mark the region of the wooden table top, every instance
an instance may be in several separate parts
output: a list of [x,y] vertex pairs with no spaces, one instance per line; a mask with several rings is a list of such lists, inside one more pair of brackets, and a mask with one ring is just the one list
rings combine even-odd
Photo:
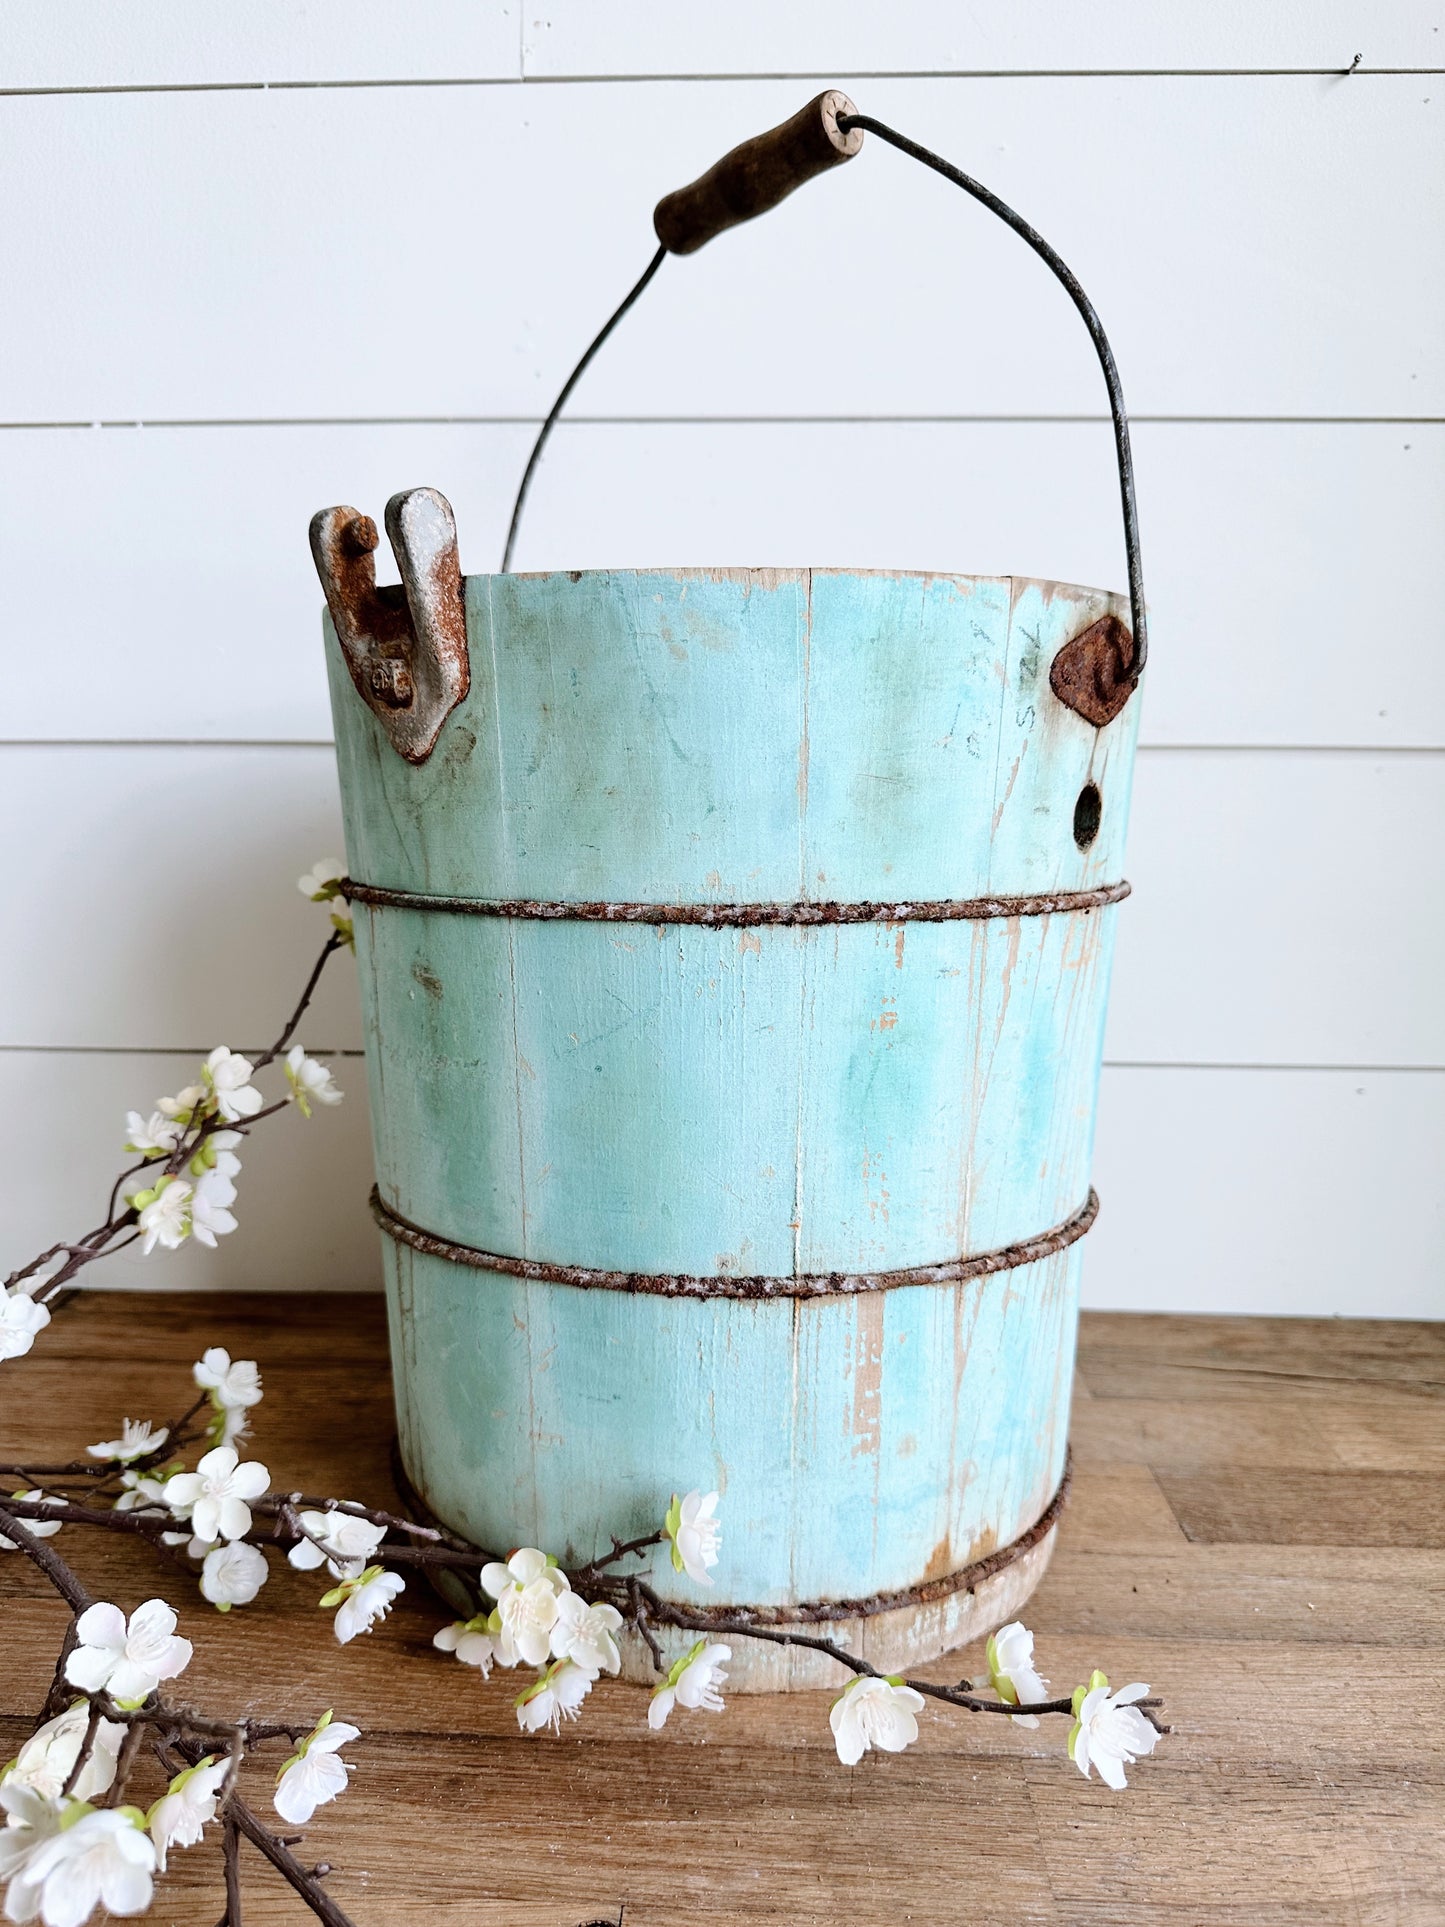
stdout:
[[[196,1645],[186,1698],[210,1712],[318,1713],[328,1706],[363,1729],[351,1789],[312,1823],[302,1854],[332,1861],[331,1890],[362,1927],[553,1927],[620,1916],[629,1927],[766,1919],[805,1923],[1217,1923],[1369,1927],[1445,1921],[1445,1325],[1091,1315],[1084,1318],[1074,1423],[1075,1485],[1052,1570],[1027,1611],[1043,1672],[1064,1689],[1100,1665],[1116,1683],[1139,1677],[1163,1694],[1174,1731],[1120,1795],[1082,1777],[1064,1756],[1062,1721],[1030,1734],[1006,1722],[930,1706],[917,1747],[844,1770],[832,1752],[825,1694],[731,1699],[723,1715],[682,1717],[650,1735],[640,1689],[605,1682],[561,1739],[523,1739],[515,1726],[510,1675],[485,1682],[430,1649],[442,1612],[415,1580],[383,1629],[340,1649],[313,1576],[276,1571],[255,1605],[220,1617],[146,1546],[69,1526],[57,1542],[96,1593],[128,1606],[161,1592]],[[392,1423],[382,1304],[375,1298],[91,1294],[58,1317],[27,1360],[0,1366],[0,1454],[35,1462],[115,1434],[121,1416],[164,1418],[188,1399],[190,1363],[211,1343],[260,1361],[267,1386],[251,1449],[281,1486],[393,1503],[386,1458]],[[65,1611],[23,1560],[0,1557],[0,1760],[13,1753],[44,1697]],[[174,1854],[150,1919],[210,1927],[223,1907],[217,1846]],[[310,1919],[298,1899],[246,1850],[245,1927]],[[940,1680],[982,1670],[975,1650],[932,1669]],[[247,1775],[263,1808],[267,1769],[257,1760]]]

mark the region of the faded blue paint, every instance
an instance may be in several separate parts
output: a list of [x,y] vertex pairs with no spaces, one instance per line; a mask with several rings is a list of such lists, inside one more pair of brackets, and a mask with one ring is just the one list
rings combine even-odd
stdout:
[[[503,920],[356,908],[379,1182],[388,1203],[431,1231],[487,1250],[616,1269],[779,1273],[908,1266],[1003,1245],[1066,1220],[1085,1198],[1115,910],[996,922],[728,929]],[[472,687],[420,769],[398,757],[355,692],[327,627],[350,871],[368,882],[441,895],[652,901],[898,900],[1085,889],[1120,877],[1138,699],[1100,732],[1057,703],[1046,680],[1057,647],[1120,600],[1095,592],[1021,580],[772,571],[473,577],[466,582]],[[574,1559],[656,1521],[674,1487],[719,1485],[728,1529],[716,1598],[757,1603],[865,1595],[949,1572],[1027,1528],[1062,1471],[1081,1247],[983,1282],[838,1299],[685,1301],[535,1284],[452,1266],[385,1243],[403,1451],[412,1476],[442,1517],[492,1546],[534,1542]],[[1072,837],[1075,799],[1090,779],[1103,792],[1103,826],[1087,852]]]

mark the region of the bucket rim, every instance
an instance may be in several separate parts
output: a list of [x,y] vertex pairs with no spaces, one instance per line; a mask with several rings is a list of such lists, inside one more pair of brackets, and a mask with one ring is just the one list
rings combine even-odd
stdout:
[[700,582],[766,589],[808,583],[819,577],[872,581],[890,580],[911,583],[945,583],[968,588],[990,585],[1006,587],[1011,598],[1029,587],[1074,598],[1100,598],[1127,608],[1127,591],[1021,573],[973,573],[939,570],[888,568],[871,569],[805,565],[658,565],[642,567],[532,570],[501,573],[469,572],[463,575],[463,583],[554,582],[673,580],[685,586]]

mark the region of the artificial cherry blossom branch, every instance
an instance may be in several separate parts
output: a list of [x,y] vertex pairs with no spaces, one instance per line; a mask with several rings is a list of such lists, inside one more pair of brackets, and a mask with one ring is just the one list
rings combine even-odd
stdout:
[[[96,1767],[98,1738],[106,1726],[126,1729],[124,1743],[113,1757],[110,1785],[89,1790],[111,1794],[110,1812],[128,1815],[140,1841],[121,1835],[144,1884],[143,1906],[149,1903],[156,1851],[152,1835],[164,1846],[193,1844],[209,1819],[222,1819],[227,1927],[241,1927],[237,1833],[244,1834],[328,1927],[355,1927],[320,1882],[320,1868],[308,1871],[289,1850],[290,1844],[264,1825],[235,1788],[240,1762],[257,1744],[280,1738],[302,1743],[302,1753],[281,1773],[282,1785],[294,1766],[304,1764],[306,1745],[326,1729],[329,1713],[320,1725],[250,1718],[219,1719],[165,1699],[153,1687],[139,1702],[118,1700],[111,1691],[89,1687],[73,1677],[74,1659],[64,1669],[76,1693],[74,1707],[86,1706],[82,1733],[53,1805],[65,1817],[61,1830],[41,1831],[37,1799],[24,1752],[0,1778],[0,1800],[8,1813],[2,1840],[12,1842],[28,1828],[38,1836],[30,1848],[22,1837],[8,1861],[13,1902],[17,1882],[38,1889],[38,1910],[48,1922],[55,1909],[82,1920],[89,1911],[75,1915],[76,1860],[103,1852],[105,1841],[88,1839],[81,1830],[90,1814],[105,1811],[77,1795],[82,1781]],[[0,1529],[9,1545],[29,1558],[71,1609],[70,1635],[79,1634],[80,1654],[101,1650],[83,1642],[89,1621],[117,1609],[97,1605],[70,1566],[5,1507],[0,1505]],[[148,1815],[119,1806],[144,1731],[153,1731],[158,1758],[183,1769]],[[214,1759],[201,1742],[224,1741],[229,1749],[223,1779],[197,1803],[199,1812],[184,1823],[162,1811]],[[156,1662],[174,1674],[190,1660],[190,1643],[162,1631],[160,1644],[184,1651]],[[142,1641],[134,1630],[138,1612],[127,1627],[123,1663],[135,1664],[130,1649]],[[66,1825],[79,1844],[69,1861],[56,1845],[66,1841]],[[102,1886],[98,1897],[118,1905]],[[127,1903],[116,1910],[130,1913],[141,1910]],[[13,1918],[33,1918],[33,1913],[16,1911]],[[161,1609],[171,1628],[175,1615]]]
[[[340,864],[320,863],[299,884],[304,895],[326,906],[332,929],[278,1038],[253,1061],[220,1045],[204,1061],[200,1081],[174,1098],[161,1098],[148,1120],[130,1112],[126,1149],[138,1155],[112,1182],[104,1220],[76,1241],[58,1240],[10,1273],[0,1288],[0,1362],[25,1355],[56,1309],[71,1301],[67,1288],[86,1265],[124,1250],[140,1238],[147,1256],[157,1244],[174,1249],[191,1236],[210,1246],[237,1226],[231,1210],[240,1163],[235,1151],[256,1125],[294,1104],[309,1118],[313,1103],[328,1105],[341,1101],[330,1071],[292,1043],[333,953],[354,943],[353,924],[339,898]],[[267,1103],[250,1079],[283,1057],[289,1090],[284,1098]],[[41,1276],[58,1259],[56,1270]]]

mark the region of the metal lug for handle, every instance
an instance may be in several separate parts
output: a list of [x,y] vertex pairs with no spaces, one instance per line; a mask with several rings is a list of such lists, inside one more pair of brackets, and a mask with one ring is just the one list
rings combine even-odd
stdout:
[[1134,643],[1131,631],[1115,614],[1105,615],[1061,647],[1050,668],[1050,686],[1058,699],[1094,726],[1103,729],[1124,709],[1137,683],[1133,675]]
[[374,557],[380,539],[373,519],[345,505],[318,512],[310,524],[311,547],[337,636],[355,687],[405,761],[420,765],[430,756],[446,718],[468,693],[469,669],[464,600],[454,518],[448,501],[435,489],[423,488],[402,492],[388,501],[384,521],[402,578],[400,586],[376,587]]

